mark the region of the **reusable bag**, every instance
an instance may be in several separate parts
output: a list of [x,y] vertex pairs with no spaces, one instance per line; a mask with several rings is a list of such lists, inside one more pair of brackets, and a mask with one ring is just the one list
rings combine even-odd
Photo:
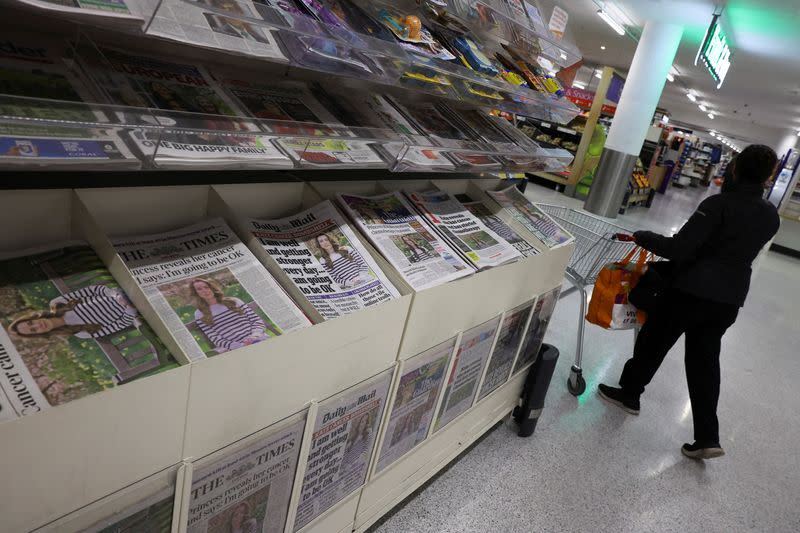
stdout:
[[[634,247],[623,260],[605,265],[599,272],[590,301],[586,321],[606,329],[617,330],[631,329],[644,323],[646,315],[629,302],[628,297],[631,290],[636,284],[643,273],[649,253],[641,247]],[[638,251],[639,256],[636,262],[632,262]]]

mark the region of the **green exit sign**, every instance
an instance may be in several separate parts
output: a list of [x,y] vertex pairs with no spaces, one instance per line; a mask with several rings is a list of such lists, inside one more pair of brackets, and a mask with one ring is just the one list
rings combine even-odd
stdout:
[[695,62],[695,66],[700,59],[708,69],[714,80],[718,82],[717,88],[721,87],[731,65],[731,60],[732,52],[730,42],[728,38],[723,30],[719,20],[719,15],[715,15],[699,50]]

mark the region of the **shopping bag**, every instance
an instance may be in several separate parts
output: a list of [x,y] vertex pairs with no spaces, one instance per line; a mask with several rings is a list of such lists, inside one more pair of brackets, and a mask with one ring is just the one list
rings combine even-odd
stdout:
[[[648,256],[648,252],[642,248],[637,247],[632,249],[623,260],[605,265],[600,271],[595,283],[586,318],[590,322],[606,329],[620,330],[631,329],[644,323],[646,314],[638,310],[630,303],[628,297],[631,290],[636,284],[643,273]],[[636,262],[632,262],[638,251],[639,256]]]
[[646,269],[630,292],[629,297],[629,302],[634,305],[637,309],[646,313],[652,312],[658,305],[663,295],[669,287],[673,274],[673,263],[669,261],[649,261],[646,266]]

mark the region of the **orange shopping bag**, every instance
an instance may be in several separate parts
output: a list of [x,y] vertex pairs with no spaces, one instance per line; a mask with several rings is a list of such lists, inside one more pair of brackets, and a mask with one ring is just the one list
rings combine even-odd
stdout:
[[[622,261],[607,264],[599,272],[590,301],[586,320],[603,328],[617,330],[631,329],[644,323],[646,314],[636,309],[628,300],[629,292],[636,284],[643,273],[649,252],[636,246]],[[631,263],[638,250],[639,256],[636,263]]]

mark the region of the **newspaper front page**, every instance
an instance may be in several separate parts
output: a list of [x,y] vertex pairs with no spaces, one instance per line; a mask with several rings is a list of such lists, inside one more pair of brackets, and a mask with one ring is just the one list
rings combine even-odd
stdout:
[[70,241],[8,254],[0,259],[0,385],[11,404],[0,410],[1,419],[27,415],[178,366],[173,357],[146,323],[93,250],[83,241]]
[[539,296],[534,307],[530,322],[525,336],[525,340],[519,355],[518,360],[515,366],[514,373],[518,372],[529,364],[534,362],[538,355],[542,342],[559,297],[561,286]]
[[509,311],[506,315],[500,327],[494,349],[491,356],[479,396],[481,400],[509,380],[514,362],[524,337],[527,320],[534,302],[530,302]]
[[330,201],[324,201],[316,206],[286,218],[271,220],[249,220],[250,229],[269,255],[274,258],[281,268],[315,308],[326,320],[350,313],[399,297],[399,293],[360,242],[358,237]]
[[455,355],[456,359],[447,382],[442,403],[434,427],[434,431],[438,431],[470,408],[473,404],[478,391],[478,385],[484,369],[489,358],[500,322],[500,315],[463,333],[460,343]]
[[175,486],[160,490],[154,494],[136,503],[123,511],[96,523],[89,527],[80,531],[83,533],[119,533],[128,532],[169,533],[172,529],[172,523],[175,492]]
[[462,201],[462,205],[470,212],[477,217],[489,228],[513,246],[525,257],[530,257],[539,254],[539,250],[525,240],[515,231],[496,215],[484,204],[478,201],[474,201],[470,200]]
[[195,467],[189,496],[188,527],[187,531],[191,533],[284,533],[294,480],[297,469],[306,416],[295,416],[292,420],[278,424],[275,428],[265,430],[249,444],[226,453],[215,454],[213,462]]
[[145,17],[149,14],[147,7],[151,2],[147,0],[7,0],[8,3],[31,6],[37,8],[57,12],[65,17],[95,23],[100,20],[107,24],[130,28],[142,27]]
[[562,246],[574,241],[574,237],[549,216],[538,208],[519,191],[514,185],[499,191],[487,191],[487,193],[550,249]]
[[147,296],[159,316],[171,331],[184,353],[193,361],[266,340],[311,325],[309,321],[255,257],[220,217],[164,233],[114,239],[115,249]]
[[413,209],[400,192],[395,192],[371,197],[342,194],[337,195],[341,204],[359,228],[412,288],[418,291],[472,274],[475,270],[440,238],[436,237],[420,216],[413,213]]
[[439,395],[449,363],[455,347],[456,336],[413,357],[405,362],[395,395],[394,403],[387,424],[375,472],[382,471],[427,438]]
[[487,226],[478,218],[470,212],[447,191],[406,192],[407,196],[429,222],[455,249],[460,251],[477,269],[494,267],[522,257],[520,252]]
[[315,423],[313,436],[293,530],[297,531],[353,492],[364,484],[387,399],[393,371],[388,370],[320,403]]

